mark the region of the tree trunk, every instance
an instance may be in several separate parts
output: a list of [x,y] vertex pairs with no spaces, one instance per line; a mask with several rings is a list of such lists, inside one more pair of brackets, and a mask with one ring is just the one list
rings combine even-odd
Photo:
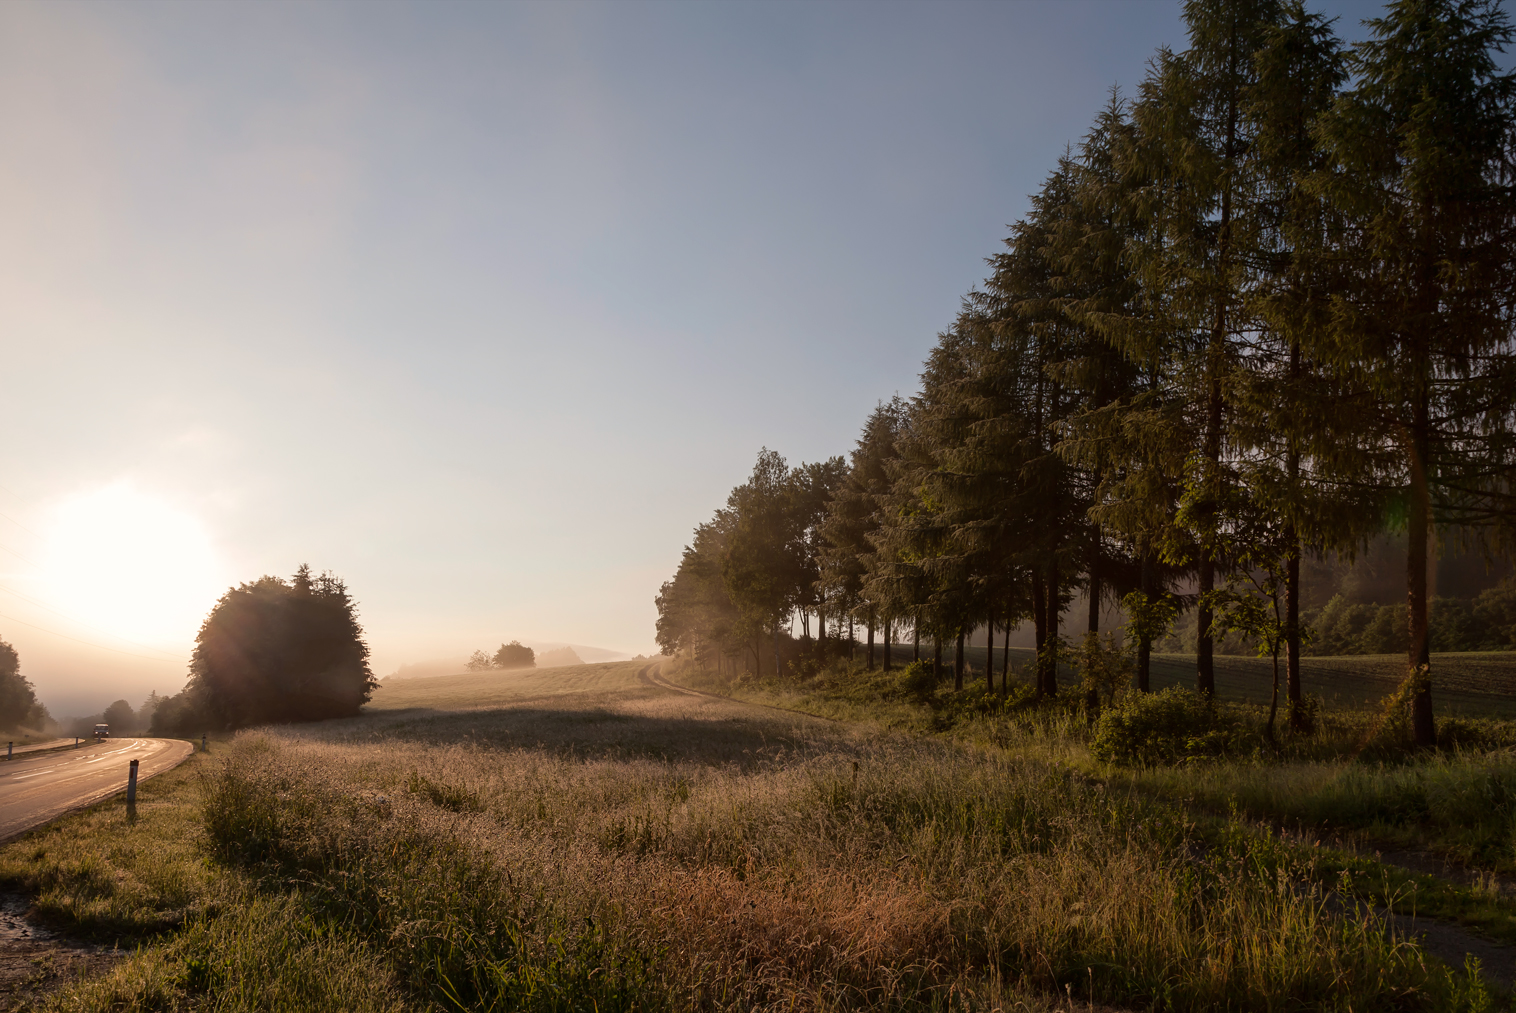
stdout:
[[988,619],[986,645],[987,649],[986,668],[987,692],[994,693],[994,666],[993,662],[994,630],[994,617],[992,611]]
[[1270,744],[1277,750],[1277,745],[1275,735],[1275,726],[1278,706],[1279,692],[1279,654],[1276,640],[1276,646],[1272,654],[1273,662],[1273,679],[1270,710],[1267,726],[1267,737]]
[[873,671],[875,662],[875,616],[874,609],[870,606],[868,619],[866,665],[868,671]]
[[848,629],[849,647],[848,656],[849,662],[854,661],[856,654],[856,637],[854,617],[849,612],[848,623]]
[[1288,544],[1285,581],[1286,686],[1290,728],[1295,731],[1304,731],[1306,722],[1301,689],[1301,636],[1299,624],[1300,589],[1300,542],[1292,524],[1287,533]]
[[961,629],[957,635],[954,673],[955,677],[954,686],[955,691],[962,691],[964,682],[964,668],[965,634]]
[[920,662],[920,633],[919,624],[913,622],[913,662]]
[[891,650],[893,621],[887,618],[884,622],[883,629],[883,670],[887,672],[891,671],[892,665]]
[[[1151,638],[1144,633],[1137,646],[1137,663],[1136,682],[1138,691],[1144,693],[1151,692],[1150,671]],[[1156,589],[1156,579],[1152,555],[1145,538],[1142,545],[1141,566],[1141,589],[1144,596],[1149,600],[1153,599]]]
[[[1098,636],[1100,623],[1100,609],[1101,587],[1098,571],[1098,541],[1097,550],[1092,552],[1089,567],[1089,595],[1087,625],[1087,632],[1092,636]],[[1087,675],[1086,698],[1086,707],[1090,720],[1094,720],[1099,708],[1099,692],[1091,672]],[[1092,640],[1089,646],[1092,651],[1099,649],[1098,641]],[[1094,659],[1089,657],[1087,664],[1092,664]]]
[[[1229,306],[1232,208],[1232,187],[1238,184],[1232,170],[1236,159],[1237,93],[1234,87],[1227,92],[1227,136],[1224,156],[1225,174],[1219,211],[1217,239],[1218,302],[1208,350],[1207,369],[1207,419],[1204,450],[1207,470],[1205,495],[1207,499],[1202,540],[1198,591],[1202,596],[1215,590],[1216,514],[1221,498],[1221,459],[1224,411],[1222,377],[1225,361]],[[1214,648],[1212,635],[1213,611],[1209,606],[1197,607],[1197,690],[1207,701],[1215,697]],[[1229,70],[1235,75],[1238,42],[1234,34],[1229,53]]]
[[[1206,700],[1214,697],[1214,666],[1213,655],[1214,647],[1212,635],[1213,609],[1207,604],[1199,604],[1197,608],[1197,690]],[[1211,549],[1206,546],[1199,568],[1199,590],[1201,601],[1205,601],[1204,596],[1215,589],[1215,567],[1210,555]]]
[[934,656],[933,659],[933,673],[934,681],[940,681],[941,677],[942,659],[942,646],[939,635],[934,634],[933,639]]
[[1012,630],[1008,622],[1004,632],[1002,668],[1002,694],[1008,692],[1008,679],[1010,667],[1010,642]]
[[1045,666],[1045,694],[1053,697],[1058,693],[1057,676],[1058,644],[1060,617],[1059,584],[1059,576],[1058,564],[1055,557],[1049,564],[1047,580],[1048,599],[1046,608],[1047,636],[1047,656]]
[[[1301,688],[1301,635],[1299,623],[1300,591],[1300,565],[1301,543],[1295,524],[1291,522],[1286,529],[1287,554],[1285,582],[1285,634],[1287,699],[1289,711],[1289,727],[1295,731],[1304,731],[1306,723]],[[1290,496],[1298,502],[1299,488],[1300,455],[1292,437],[1287,454],[1287,472]],[[1289,371],[1292,385],[1297,382],[1301,372],[1301,351],[1298,342],[1291,342]]]
[[1033,594],[1034,639],[1036,655],[1034,663],[1035,681],[1035,689],[1037,697],[1043,697],[1046,687],[1043,671],[1043,658],[1047,635],[1045,582],[1040,571],[1034,571],[1032,580]]
[[1411,484],[1408,524],[1408,557],[1407,576],[1408,598],[1409,660],[1412,677],[1417,678],[1411,702],[1411,723],[1415,744],[1423,749],[1435,746],[1435,728],[1431,694],[1428,613],[1428,543],[1431,533],[1430,499],[1426,469],[1426,429],[1429,407],[1424,393],[1416,404],[1417,426],[1411,464]]

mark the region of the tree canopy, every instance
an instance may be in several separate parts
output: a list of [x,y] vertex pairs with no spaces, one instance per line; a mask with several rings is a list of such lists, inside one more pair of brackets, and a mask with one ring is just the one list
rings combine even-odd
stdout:
[[492,667],[500,669],[534,668],[536,663],[535,653],[532,648],[523,645],[518,641],[514,640],[507,644],[502,644],[492,658],[491,663]]
[[9,643],[0,639],[0,730],[17,730],[23,728],[39,728],[50,720],[47,710],[37,699],[31,683],[21,674],[19,655]]
[[[1295,0],[1188,0],[1188,48],[1158,51],[1130,101],[1114,92],[1079,145],[1053,160],[1048,177],[926,359],[918,394],[882,405],[868,418],[850,462],[829,465],[806,511],[796,511],[798,474],[765,449],[751,477],[700,530],[659,598],[659,644],[727,656],[761,652],[764,635],[809,612],[867,625],[871,658],[874,628],[900,622],[939,640],[1031,619],[1036,629],[1038,693],[1055,693],[1065,609],[1076,591],[1087,596],[1092,634],[1104,601],[1123,601],[1137,645],[1136,686],[1147,689],[1147,650],[1182,609],[1192,617],[1196,690],[1214,693],[1213,650],[1227,630],[1266,630],[1270,653],[1284,653],[1290,724],[1300,727],[1301,557],[1357,554],[1380,532],[1406,533],[1406,599],[1399,616],[1416,741],[1433,742],[1431,643],[1501,642],[1502,633],[1434,631],[1428,556],[1438,539],[1454,539],[1494,559],[1516,550],[1516,80],[1495,59],[1513,37],[1509,17],[1495,0],[1393,0],[1362,43],[1345,47],[1328,20]],[[1495,599],[1463,611],[1504,628]]]
[[190,665],[190,679],[184,692],[161,703],[153,715],[153,731],[196,731],[203,727],[230,729],[260,724],[319,720],[356,715],[377,685],[368,664],[368,650],[352,598],[342,580],[328,572],[315,577],[304,564],[289,581],[269,575],[226,591],[201,626]]

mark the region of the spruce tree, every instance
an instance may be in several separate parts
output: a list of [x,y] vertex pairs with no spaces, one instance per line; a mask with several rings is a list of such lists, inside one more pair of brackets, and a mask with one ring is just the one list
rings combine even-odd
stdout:
[[819,527],[819,587],[830,613],[864,619],[868,625],[871,668],[873,637],[878,605],[865,594],[868,555],[874,550],[868,535],[878,526],[877,510],[880,498],[890,490],[891,480],[887,464],[896,457],[896,436],[906,409],[903,401],[898,397],[878,405],[868,418],[850,459],[848,474],[831,499]]
[[[1166,553],[1194,565],[1200,596],[1197,612],[1197,689],[1206,696],[1214,693],[1214,648],[1207,595],[1228,567],[1219,550],[1236,449],[1227,402],[1237,366],[1240,337],[1256,326],[1247,313],[1253,263],[1248,252],[1257,246],[1257,157],[1244,110],[1258,83],[1254,55],[1282,14],[1277,0],[1190,0],[1184,6],[1191,44],[1181,55],[1161,51],[1134,107],[1132,141],[1124,155],[1130,171],[1144,183],[1133,195],[1143,231],[1131,248],[1134,267],[1151,301],[1161,305],[1165,329],[1143,336],[1161,338],[1169,402],[1184,409],[1144,436],[1146,442],[1171,444],[1166,456],[1186,455],[1176,527],[1170,528]],[[1126,349],[1141,361],[1153,356],[1127,336]]]
[[1428,634],[1428,544],[1439,525],[1483,525],[1506,537],[1511,527],[1512,414],[1516,393],[1511,326],[1512,283],[1516,273],[1516,206],[1511,185],[1516,79],[1499,71],[1494,56],[1512,40],[1510,21],[1499,5],[1488,0],[1396,0],[1382,17],[1368,22],[1374,37],[1355,46],[1349,62],[1355,83],[1322,119],[1318,134],[1331,162],[1311,183],[1345,223],[1323,258],[1335,285],[1329,323],[1312,339],[1308,353],[1367,385],[1374,395],[1373,424],[1361,433],[1368,458],[1376,450],[1389,452],[1388,468],[1360,473],[1360,480],[1391,486],[1400,495],[1398,518],[1408,532],[1407,599],[1412,729],[1419,746],[1435,743]]
[[1272,514],[1280,528],[1264,539],[1281,547],[1283,559],[1267,561],[1279,571],[1283,602],[1286,693],[1291,728],[1302,730],[1305,724],[1300,676],[1302,646],[1300,565],[1302,552],[1350,551],[1381,519],[1377,504],[1347,492],[1332,476],[1354,465],[1342,458],[1353,453],[1353,439],[1342,439],[1342,429],[1352,430],[1363,392],[1324,371],[1303,349],[1323,326],[1330,307],[1331,280],[1315,256],[1336,228],[1335,211],[1305,184],[1326,165],[1326,155],[1314,136],[1321,117],[1330,109],[1347,74],[1344,49],[1327,19],[1295,2],[1286,4],[1280,22],[1269,30],[1254,58],[1259,80],[1243,113],[1252,127],[1258,163],[1257,235],[1255,309],[1262,323],[1249,349],[1236,391],[1237,427],[1245,458],[1239,471],[1248,496]]

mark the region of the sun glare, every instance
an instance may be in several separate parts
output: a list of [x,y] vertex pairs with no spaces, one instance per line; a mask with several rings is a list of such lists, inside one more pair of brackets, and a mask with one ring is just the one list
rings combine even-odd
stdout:
[[213,548],[201,522],[184,511],[122,483],[69,497],[57,507],[50,527],[42,577],[46,594],[57,609],[97,629],[138,643],[178,647],[191,640],[219,591]]

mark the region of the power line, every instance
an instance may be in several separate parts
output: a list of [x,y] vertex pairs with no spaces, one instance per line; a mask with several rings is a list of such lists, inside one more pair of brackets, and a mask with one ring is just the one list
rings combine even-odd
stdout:
[[42,537],[25,525],[4,513],[0,513],[0,517],[24,531],[40,541]]
[[0,618],[67,640],[102,650],[110,652],[157,662],[164,662],[165,658],[156,658],[124,651],[66,635],[0,613]]
[[[25,525],[6,514],[0,513],[0,518],[2,518],[41,541],[42,537]],[[17,499],[21,498],[4,485],[0,485],[0,492],[4,492],[13,498]]]
[[42,569],[41,565],[37,563],[33,560],[11,548],[3,544],[0,544],[0,550],[3,550],[28,564],[39,569]]
[[[60,611],[27,596],[1,583],[0,591],[4,591],[33,605],[76,624],[145,650],[154,651],[160,650],[115,634]],[[170,652],[160,652],[166,654]]]

